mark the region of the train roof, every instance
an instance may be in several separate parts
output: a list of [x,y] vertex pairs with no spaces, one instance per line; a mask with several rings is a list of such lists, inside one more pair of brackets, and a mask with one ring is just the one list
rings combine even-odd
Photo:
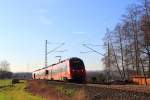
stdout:
[[57,63],[52,64],[46,67],[41,68],[34,71],[32,72],[34,72],[47,68],[58,64],[71,59],[81,59],[77,57],[70,57],[72,58],[68,58],[61,61]]

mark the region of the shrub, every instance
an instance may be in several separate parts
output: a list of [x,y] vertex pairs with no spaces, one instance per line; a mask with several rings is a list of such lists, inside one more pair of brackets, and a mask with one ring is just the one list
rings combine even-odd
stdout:
[[96,82],[97,82],[97,78],[96,77],[92,77],[91,79],[93,83]]
[[19,79],[12,79],[12,84],[14,84],[19,83]]

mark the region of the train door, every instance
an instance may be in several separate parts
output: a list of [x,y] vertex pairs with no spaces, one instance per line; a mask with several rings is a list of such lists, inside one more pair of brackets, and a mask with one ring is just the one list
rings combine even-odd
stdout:
[[35,79],[35,74],[34,72],[33,79]]

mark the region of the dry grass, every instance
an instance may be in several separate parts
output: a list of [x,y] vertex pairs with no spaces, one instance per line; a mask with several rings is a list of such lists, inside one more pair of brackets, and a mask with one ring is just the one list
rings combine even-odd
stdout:
[[28,91],[33,94],[36,95],[41,96],[46,100],[87,100],[83,89],[78,89],[75,87],[73,87],[55,84],[49,84],[45,81],[39,80],[31,80],[33,81],[28,81],[28,87],[26,88],[27,90]]
[[81,89],[81,91],[80,89],[72,99],[73,100],[88,100],[87,96],[84,94],[86,94],[84,90],[85,89]]
[[70,100],[69,97],[68,97],[62,93],[55,89],[55,87],[47,84],[46,81],[36,80],[38,81],[28,81],[28,87],[26,89],[33,94],[36,95],[42,96],[45,100]]

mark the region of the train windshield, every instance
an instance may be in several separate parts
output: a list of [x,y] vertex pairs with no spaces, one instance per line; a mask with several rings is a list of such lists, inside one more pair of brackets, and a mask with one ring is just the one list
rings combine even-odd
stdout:
[[83,61],[79,60],[72,60],[71,63],[71,68],[75,70],[82,69],[84,69],[84,66]]

